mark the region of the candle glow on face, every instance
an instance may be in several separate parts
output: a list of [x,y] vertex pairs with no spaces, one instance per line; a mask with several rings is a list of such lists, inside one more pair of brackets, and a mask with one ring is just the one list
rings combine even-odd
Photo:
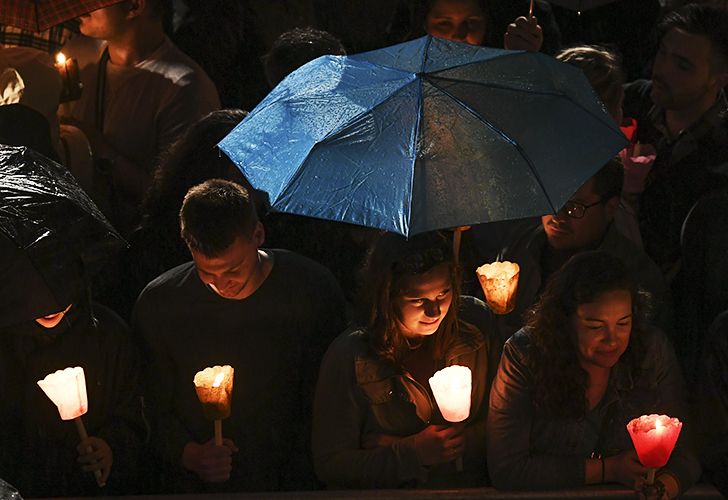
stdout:
[[460,422],[468,418],[470,412],[472,384],[472,374],[470,369],[466,367],[457,365],[452,365],[436,372],[429,380],[430,385],[441,413],[444,419],[449,422]]
[[663,415],[650,414],[652,415],[644,415],[629,422],[627,429],[631,437],[641,463],[648,468],[661,468],[667,463],[677,441],[683,424],[678,419]]

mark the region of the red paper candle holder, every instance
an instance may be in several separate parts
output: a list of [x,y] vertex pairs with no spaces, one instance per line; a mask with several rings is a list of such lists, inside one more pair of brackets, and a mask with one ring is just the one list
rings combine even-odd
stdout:
[[629,422],[627,429],[631,437],[640,461],[646,468],[658,469],[666,465],[674,448],[683,424],[678,419],[663,415],[652,414],[644,415]]

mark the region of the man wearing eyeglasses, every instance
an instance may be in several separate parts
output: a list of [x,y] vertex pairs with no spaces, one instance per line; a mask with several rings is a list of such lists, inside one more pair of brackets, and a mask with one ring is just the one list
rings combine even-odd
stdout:
[[513,312],[497,318],[499,333],[503,338],[507,338],[522,326],[523,313],[533,305],[550,275],[559,269],[570,258],[579,252],[598,249],[606,251],[622,259],[637,279],[641,288],[653,295],[656,301],[657,325],[671,330],[671,320],[668,307],[669,299],[668,288],[658,267],[644,252],[615,228],[614,215],[619,205],[624,173],[619,159],[612,159],[581,186],[556,214],[542,216],[540,224],[536,223],[509,240],[499,255],[499,259],[519,263],[520,269],[516,306]]

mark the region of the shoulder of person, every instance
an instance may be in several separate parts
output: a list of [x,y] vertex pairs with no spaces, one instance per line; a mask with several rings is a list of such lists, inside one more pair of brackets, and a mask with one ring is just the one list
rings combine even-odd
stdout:
[[366,356],[370,353],[370,348],[366,336],[366,330],[361,327],[350,327],[336,337],[329,346],[325,357],[331,360],[336,360],[336,364],[344,363],[348,363],[359,357]]
[[526,328],[521,328],[506,341],[504,346],[503,353],[504,357],[508,353],[509,357],[521,360],[524,360],[528,353],[531,347],[531,338]]
[[146,66],[147,69],[164,74],[174,85],[182,87],[196,87],[205,86],[215,88],[213,83],[202,67],[190,57],[179,49],[171,40],[167,39],[161,51],[157,54],[158,58],[150,60]]
[[105,332],[112,332],[115,334],[119,334],[126,335],[130,333],[129,325],[114,311],[100,303],[92,302],[93,315],[97,323],[97,327]]
[[[613,222],[608,229],[602,244],[600,248],[608,252],[622,260],[629,270],[634,273],[639,285],[655,287],[662,289],[666,288],[666,286],[663,275],[657,265],[644,250],[640,248],[631,240],[622,234],[616,227]],[[653,292],[662,290],[647,290]]]
[[460,296],[460,306],[459,317],[460,321],[473,328],[461,328],[462,335],[466,338],[471,337],[477,337],[483,340],[491,336],[496,331],[495,328],[493,314],[483,301],[475,297],[467,295]]
[[[319,280],[323,279],[335,282],[335,279],[331,271],[323,265],[305,256],[289,250],[279,249],[262,249],[271,253],[274,257],[274,269],[277,265],[279,270],[287,273],[288,277],[296,279]],[[313,281],[308,284],[316,284],[318,281]]]
[[169,292],[178,288],[196,272],[194,262],[190,261],[177,266],[163,273],[148,283],[142,291],[137,302],[144,300],[148,300],[153,297],[163,297]]
[[504,241],[504,245],[499,254],[499,260],[510,260],[514,261],[525,256],[533,253],[532,247],[535,245],[540,253],[545,236],[540,218],[538,220],[529,218],[523,220],[515,221],[513,228]]

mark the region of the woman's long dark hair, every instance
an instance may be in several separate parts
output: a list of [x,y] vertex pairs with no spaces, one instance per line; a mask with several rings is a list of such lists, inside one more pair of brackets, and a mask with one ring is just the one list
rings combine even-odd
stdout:
[[434,336],[434,351],[436,360],[443,360],[446,350],[458,333],[458,315],[460,291],[458,266],[453,261],[451,241],[440,233],[432,232],[414,236],[408,240],[402,236],[387,232],[381,236],[371,249],[362,273],[363,280],[361,321],[366,326],[370,344],[378,356],[399,366],[403,355],[408,349],[405,338],[401,331],[395,306],[395,300],[403,291],[402,287],[406,278],[422,274],[445,262],[449,267],[451,286],[452,302],[446,315]]
[[191,187],[211,178],[221,178],[235,181],[250,189],[250,185],[225,154],[218,150],[217,145],[231,130],[247,116],[247,111],[232,109],[224,109],[211,112],[188,128],[185,132],[162,156],[155,172],[152,184],[145,197],[142,208],[143,216],[142,225],[162,220],[168,223],[178,233],[178,215],[184,196]]
[[645,327],[645,297],[638,289],[630,274],[620,259],[602,251],[582,252],[573,257],[556,273],[551,277],[538,301],[528,314],[526,328],[531,340],[528,364],[533,376],[535,404],[550,415],[565,417],[583,417],[588,409],[586,393],[589,383],[589,376],[579,363],[574,337],[572,318],[580,305],[596,301],[605,293],[620,290],[629,291],[632,301],[632,327],[628,348],[621,358],[620,363],[626,362],[631,369],[638,370],[644,355],[642,337]]

